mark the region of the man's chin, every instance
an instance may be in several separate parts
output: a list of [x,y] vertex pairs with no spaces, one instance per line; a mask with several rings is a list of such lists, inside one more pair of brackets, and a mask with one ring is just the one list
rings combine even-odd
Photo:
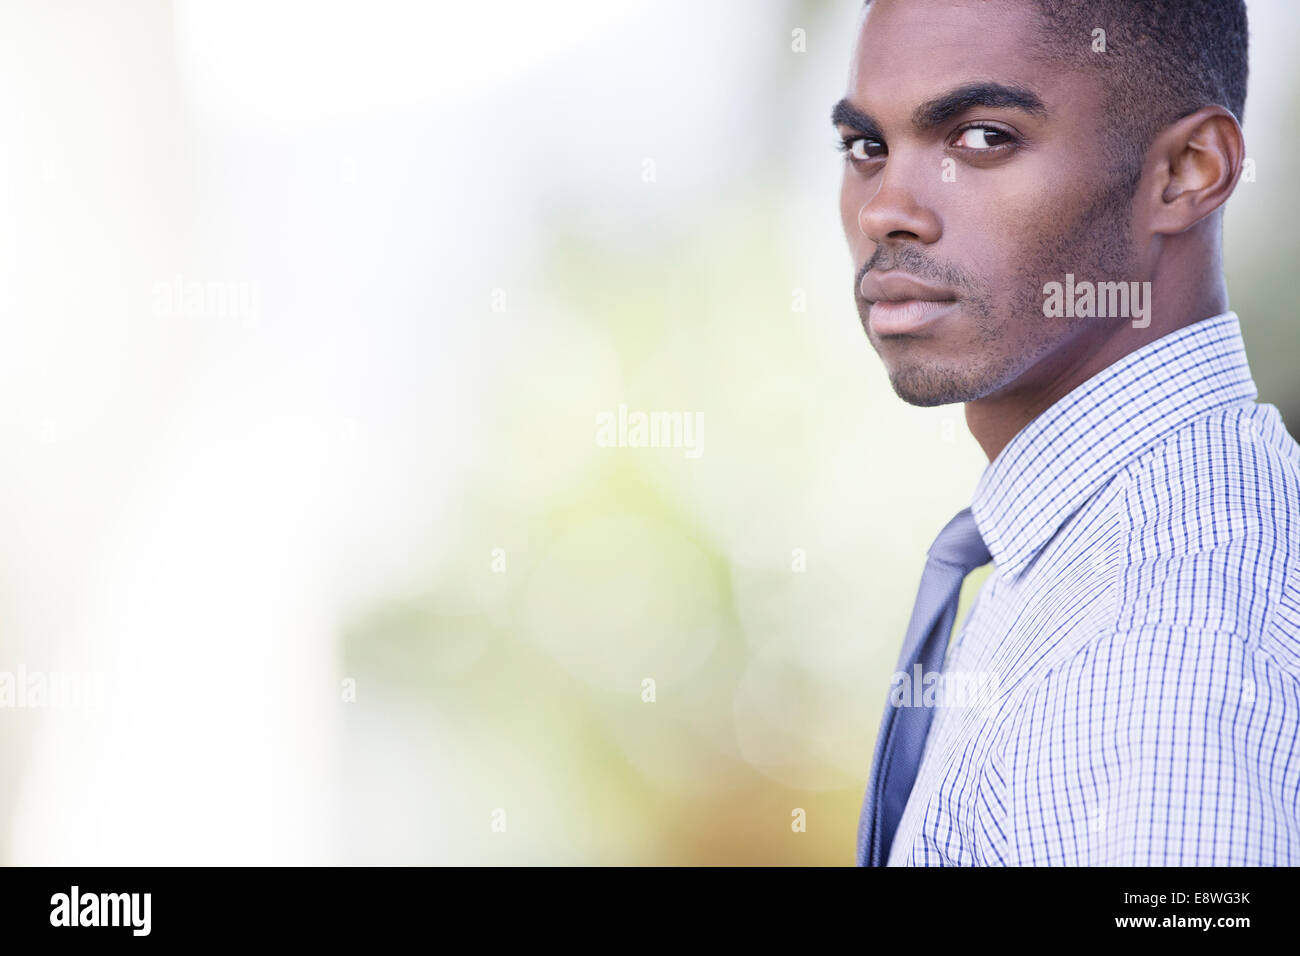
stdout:
[[968,402],[980,397],[987,390],[948,371],[932,368],[889,369],[890,383],[897,396],[908,404],[921,407],[929,407]]

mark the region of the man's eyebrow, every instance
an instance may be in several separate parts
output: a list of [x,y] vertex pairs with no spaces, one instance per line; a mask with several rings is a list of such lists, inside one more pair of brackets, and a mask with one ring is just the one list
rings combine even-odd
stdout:
[[[971,109],[982,107],[991,108],[1018,109],[1036,116],[1045,116],[1048,111],[1041,98],[1027,88],[987,82],[966,84],[947,92],[917,107],[912,114],[912,124],[918,131],[928,131]],[[880,127],[871,116],[857,108],[844,97],[832,108],[831,124],[848,126],[866,134],[880,135]]]
[[832,125],[838,126],[842,125],[850,127],[866,135],[880,137],[880,127],[871,116],[853,106],[845,97],[835,104],[832,110],[831,119]]
[[1041,99],[1029,89],[996,83],[980,82],[962,86],[941,95],[917,107],[912,114],[913,127],[921,131],[930,130],[973,108],[1001,108],[1018,109],[1036,116],[1045,116],[1048,111]]

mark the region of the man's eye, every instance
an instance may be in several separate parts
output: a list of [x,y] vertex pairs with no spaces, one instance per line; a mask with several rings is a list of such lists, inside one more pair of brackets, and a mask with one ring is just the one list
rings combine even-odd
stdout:
[[852,161],[861,162],[877,158],[883,154],[884,150],[883,144],[876,140],[865,137],[845,137],[839,145],[841,152],[847,153]]
[[976,150],[987,150],[1008,144],[1014,140],[1012,136],[994,127],[982,126],[972,126],[961,131],[952,145],[955,147]]

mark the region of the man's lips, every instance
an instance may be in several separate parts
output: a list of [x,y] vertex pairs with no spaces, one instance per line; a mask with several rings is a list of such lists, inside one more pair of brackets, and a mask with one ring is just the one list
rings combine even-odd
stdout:
[[895,273],[868,274],[863,278],[860,289],[863,297],[871,306],[867,317],[871,331],[881,336],[912,333],[941,317],[956,306],[956,295],[950,290],[928,285],[908,275]]
[[882,300],[871,304],[867,318],[871,330],[879,336],[910,334],[918,331],[956,308],[956,301],[905,300],[896,302]]

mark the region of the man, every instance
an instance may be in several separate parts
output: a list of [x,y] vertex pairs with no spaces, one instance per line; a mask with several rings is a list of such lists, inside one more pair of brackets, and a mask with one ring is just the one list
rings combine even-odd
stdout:
[[[971,501],[932,546],[898,667],[901,675],[981,677],[979,693],[956,703],[896,694],[886,706],[860,822],[858,863],[865,865],[1300,865],[1300,452],[1273,406],[1258,403],[1221,265],[1221,210],[1242,173],[1248,25],[1242,0],[868,0],[845,98],[832,113],[846,153],[840,212],[857,271],[855,297],[866,332],[900,398],[917,406],[964,402],[967,424],[990,460]],[[964,623],[947,647],[962,578],[990,558],[994,565]]]

